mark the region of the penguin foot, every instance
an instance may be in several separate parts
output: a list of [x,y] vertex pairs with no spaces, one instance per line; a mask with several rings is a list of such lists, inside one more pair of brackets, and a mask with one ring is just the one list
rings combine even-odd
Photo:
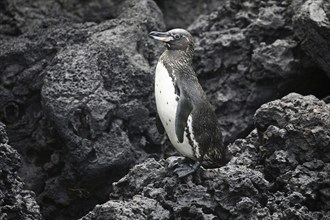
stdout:
[[183,178],[190,175],[194,173],[199,169],[200,165],[199,161],[194,164],[182,163],[179,167],[174,170],[174,172],[179,178]]

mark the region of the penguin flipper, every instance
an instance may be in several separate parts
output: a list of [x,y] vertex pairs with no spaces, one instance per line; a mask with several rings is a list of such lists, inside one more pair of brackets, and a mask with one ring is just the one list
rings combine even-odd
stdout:
[[165,130],[165,129],[162,123],[158,114],[156,114],[156,125],[157,129],[160,134],[164,134]]
[[179,142],[182,143],[184,138],[184,132],[187,125],[188,116],[189,116],[193,108],[193,106],[189,99],[181,92],[178,105],[177,108],[175,123],[175,131]]

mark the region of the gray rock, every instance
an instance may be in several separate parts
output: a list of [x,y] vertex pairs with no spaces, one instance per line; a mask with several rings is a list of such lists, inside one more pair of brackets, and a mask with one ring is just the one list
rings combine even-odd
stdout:
[[291,93],[280,100],[276,100],[272,102],[262,105],[255,115],[255,124],[265,145],[269,146],[266,150],[273,154],[274,151],[283,149],[294,155],[296,160],[302,163],[311,161],[317,158],[329,164],[330,160],[329,154],[330,152],[330,106],[324,102],[312,96],[306,96],[304,97],[295,93]]
[[110,201],[116,202],[134,199],[134,195],[141,195],[157,201],[166,209],[170,212],[170,216],[174,216],[174,219],[186,218],[189,219],[212,219],[216,218],[225,219],[234,219],[233,216],[242,215],[248,218],[253,216],[253,211],[265,198],[269,183],[264,178],[261,172],[252,170],[244,166],[236,165],[229,165],[222,168],[210,170],[200,170],[198,174],[193,177],[185,180],[181,180],[176,177],[168,167],[168,162],[164,161],[157,161],[150,159],[136,166],[130,172],[130,173],[118,182],[114,184],[114,192]]
[[328,36],[330,35],[330,4],[328,1],[318,0],[310,0],[305,2],[302,6],[296,8],[295,15],[293,19],[295,35],[298,37],[301,42],[301,47],[319,66],[322,69],[327,73],[328,77],[330,77],[330,56],[328,52],[330,49],[330,41]]
[[303,52],[294,36],[292,21],[293,4],[298,8],[299,4],[295,1],[291,6],[291,1],[226,1],[223,7],[218,8],[210,14],[201,16],[190,25],[189,29],[195,37],[196,48],[194,62],[196,72],[203,87],[207,92],[209,98],[214,107],[227,144],[238,138],[245,137],[253,128],[252,122],[253,114],[261,104],[281,97],[291,91],[302,92],[306,94],[315,92],[322,97],[329,93],[324,89],[323,84],[329,86],[329,80],[321,70],[317,70],[314,63]]
[[155,0],[163,13],[165,22],[167,29],[171,29],[180,27],[181,28],[186,28],[195,20],[201,15],[206,15],[210,13],[219,7],[222,7],[225,3],[225,1],[209,0],[189,0],[173,1],[169,1]]
[[[312,96],[303,96],[293,93],[281,99],[263,105],[257,112],[255,116],[255,121],[257,128],[244,139],[239,139],[228,146],[233,158],[226,166],[214,169],[201,169],[192,176],[179,180],[173,172],[173,166],[181,160],[177,158],[170,158],[166,161],[150,159],[133,167],[127,175],[113,185],[113,191],[110,195],[110,200],[91,211],[84,219],[96,219],[100,216],[110,216],[110,212],[117,214],[118,204],[127,204],[128,209],[123,213],[131,213],[135,211],[130,205],[135,203],[136,197],[155,201],[175,219],[300,219],[325,219],[330,218],[329,202],[330,174],[329,170],[330,164],[328,158],[330,147],[328,140],[329,136],[329,105]],[[319,141],[309,142],[309,133],[318,128],[314,133]],[[145,210],[144,203],[140,209]],[[100,214],[99,210],[106,210]],[[301,146],[306,146],[302,150]]]
[[[8,40],[3,40],[0,47],[1,84],[0,91],[0,120],[7,125],[7,130],[11,145],[19,152],[22,157],[22,166],[19,170],[19,174],[25,183],[27,188],[32,190],[38,195],[43,192],[47,178],[60,175],[65,165],[65,160],[63,156],[65,151],[65,145],[59,136],[53,125],[44,113],[41,103],[40,93],[44,77],[44,70],[50,63],[57,51],[67,45],[67,46],[84,41],[87,35],[87,28],[95,26],[91,24],[79,25],[73,25],[64,24],[47,29],[36,29],[34,33],[29,33],[16,38],[12,38]],[[52,155],[60,155],[59,159],[56,163],[52,162]],[[65,176],[71,176],[66,173]]]
[[[104,23],[97,27],[96,31],[87,38],[85,43],[68,46],[56,55],[53,62],[47,70],[46,76],[42,91],[43,105],[47,114],[55,123],[58,131],[67,144],[69,149],[72,161],[81,171],[85,170],[84,176],[106,168],[115,167],[128,168],[138,155],[133,150],[133,146],[129,139],[130,134],[126,130],[137,136],[147,131],[148,125],[140,123],[148,121],[150,108],[150,97],[152,93],[152,74],[151,70],[154,64],[157,48],[149,42],[147,35],[148,31],[155,26],[160,25],[155,19],[149,19],[160,14],[153,2],[149,1],[144,1],[140,3],[127,3],[125,14],[119,18]],[[153,53],[143,49],[147,45],[155,49]]]
[[34,1],[26,0],[5,0],[1,2],[0,17],[0,34],[10,35],[14,35],[16,36],[26,32],[32,32],[41,27],[47,27],[66,22],[83,22],[90,21],[99,22],[117,17],[120,13],[120,4],[124,1],[114,0],[93,0],[81,1],[77,0],[66,1],[62,0],[58,1],[50,0],[40,0]]
[[5,125],[1,122],[0,123],[0,143],[3,144],[7,144],[9,140],[8,141],[8,137],[5,129]]
[[[67,206],[82,197],[89,197],[95,194],[106,200],[105,196],[110,189],[108,184],[125,173],[139,159],[147,156],[144,150],[147,146],[147,141],[152,139],[148,137],[150,126],[153,122],[150,118],[150,113],[155,111],[152,99],[153,87],[153,68],[156,62],[156,56],[159,52],[160,46],[153,43],[147,36],[152,29],[163,26],[156,18],[160,16],[160,12],[155,3],[151,1],[128,1],[122,4],[122,13],[117,18],[100,24],[89,29],[90,34],[83,43],[67,46],[57,54],[47,69],[42,91],[43,110],[54,123],[59,135],[66,145],[68,151],[66,165],[63,173],[71,174],[47,182],[43,198],[49,198],[57,204]],[[79,184],[74,185],[70,184],[69,190],[62,186],[69,182],[74,182],[79,180]],[[54,189],[58,189],[63,195],[59,196],[55,195]]]
[[249,169],[244,166],[234,165],[229,165],[222,168],[210,170],[200,170],[198,174],[191,178],[180,181],[168,166],[168,162],[163,160],[157,162],[153,159],[148,159],[143,163],[136,166],[123,178],[114,184],[114,191],[111,195],[113,202],[128,201],[134,200],[134,195],[140,195],[157,201],[164,208],[169,211],[171,216],[175,219],[185,218],[190,219],[213,219],[218,217],[227,219],[231,215],[236,215],[239,213],[249,213],[248,209],[253,209],[253,206],[257,206],[264,196],[269,184],[260,172]]
[[126,220],[134,219],[139,220],[143,220],[147,219],[154,220],[165,220],[170,219],[169,211],[165,209],[155,200],[142,196],[136,195],[129,201],[109,201],[101,205],[97,205],[93,210],[80,220],[90,220],[94,219],[101,220],[115,220],[119,219]]
[[9,140],[5,132],[5,128],[4,124],[0,123],[1,138],[6,142],[1,141],[0,144],[0,219],[8,220],[21,219],[26,219],[37,220],[42,219],[39,208],[39,206],[36,201],[34,192],[29,190],[24,190],[24,185],[22,181],[18,176],[17,172],[21,165],[20,157],[16,150],[6,143]]
[[[253,114],[263,103],[281,97],[291,91],[301,92],[322,97],[329,95],[329,79],[325,75],[327,62],[320,62],[319,50],[326,55],[327,41],[323,34],[327,32],[327,25],[313,21],[310,11],[319,13],[322,9],[329,19],[329,10],[326,1],[256,1],[246,0],[206,1],[158,2],[162,9],[168,27],[187,26],[200,15],[189,28],[195,37],[197,46],[194,64],[201,82],[214,106],[228,143],[230,151],[234,157],[227,166],[213,170],[201,170],[194,176],[184,180],[177,179],[171,171],[172,162],[149,160],[141,164],[148,155],[159,157],[164,143],[155,126],[155,108],[153,96],[153,74],[156,61],[162,49],[160,45],[146,38],[148,31],[165,29],[160,11],[153,1],[120,1],[115,0],[59,1],[4,0],[0,4],[0,120],[6,124],[10,143],[22,157],[19,173],[27,188],[36,191],[45,219],[76,219],[92,210],[85,218],[110,218],[115,213],[115,218],[188,219],[316,219],[329,218],[329,141],[327,113],[328,109],[324,103],[316,99],[292,95],[284,100],[274,102],[280,108],[261,108],[255,119],[257,128],[247,135],[253,128]],[[31,213],[37,213],[33,194],[29,191],[16,198],[19,204],[31,206]],[[0,125],[0,142],[4,147],[8,142],[8,137]],[[7,169],[20,166],[16,160],[5,160],[11,166],[0,165]],[[113,182],[123,177],[134,163],[140,163],[128,175],[112,186]],[[106,202],[111,191],[111,200],[103,205],[94,206]],[[300,100],[304,105],[297,104],[293,99]],[[308,112],[302,111],[307,104]]]
[[[75,24],[69,19],[64,22],[58,20],[40,28],[36,28],[44,17],[29,13],[36,21],[36,25],[26,26],[22,23],[25,28],[34,30],[15,38],[1,38],[0,61],[1,76],[0,99],[0,120],[7,124],[7,129],[12,144],[23,157],[20,174],[29,189],[33,189],[38,195],[39,202],[43,204],[42,208],[45,218],[62,219],[81,216],[102,201],[106,201],[106,196],[112,187],[107,183],[117,180],[124,175],[133,164],[147,156],[146,152],[160,152],[159,135],[154,135],[155,126],[154,119],[149,116],[155,113],[152,95],[152,74],[161,45],[157,45],[146,37],[151,30],[162,29],[164,25],[161,19],[161,12],[153,1],[127,1],[116,6],[116,18],[99,24],[93,23]],[[35,13],[39,14],[43,4],[58,4],[50,1],[42,2],[37,1],[35,5]],[[28,1],[21,7],[33,8]],[[48,18],[53,19],[51,10]],[[70,98],[75,101],[67,103]]]
[[[285,216],[291,218],[299,216],[307,216],[312,219],[314,215],[318,216],[317,211],[323,212],[319,216],[325,215],[328,216],[325,211],[329,211],[329,197],[327,197],[327,191],[329,187],[330,143],[330,105],[312,96],[302,96],[295,93],[291,93],[281,99],[262,105],[255,115],[255,123],[259,134],[264,156],[266,157],[265,170],[268,174],[268,178],[274,180],[277,186],[277,190],[283,187],[282,192],[288,192],[284,194],[279,193],[279,197],[291,196],[283,200],[288,200],[276,206],[275,201],[271,200],[270,205],[278,207],[285,208]],[[292,201],[291,194],[299,197],[299,201]],[[290,206],[290,202],[295,205],[296,209],[289,208],[284,206]]]

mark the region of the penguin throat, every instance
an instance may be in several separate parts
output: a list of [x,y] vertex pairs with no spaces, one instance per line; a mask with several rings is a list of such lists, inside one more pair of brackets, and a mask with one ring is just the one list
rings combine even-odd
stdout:
[[176,66],[189,65],[193,64],[192,63],[193,54],[193,50],[189,50],[185,51],[181,50],[167,50],[162,54],[161,58],[165,63]]

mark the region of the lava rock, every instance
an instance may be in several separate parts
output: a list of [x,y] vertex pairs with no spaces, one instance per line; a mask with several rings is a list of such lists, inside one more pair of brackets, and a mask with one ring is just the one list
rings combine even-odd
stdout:
[[[163,29],[164,25],[161,19],[161,13],[154,1],[130,1],[122,2],[113,9],[115,18],[98,24],[89,22],[75,23],[83,20],[65,17],[64,21],[59,18],[54,22],[42,21],[47,14],[50,20],[61,16],[50,10],[49,14],[41,12],[46,8],[59,3],[51,1],[36,1],[33,7],[29,1],[21,5],[28,10],[33,8],[33,12],[21,13],[23,23],[16,26],[24,33],[17,37],[0,37],[0,54],[1,83],[0,92],[0,120],[6,124],[11,143],[22,156],[22,167],[19,172],[28,188],[35,191],[42,206],[42,211],[47,219],[60,219],[81,217],[82,213],[86,213],[101,201],[106,201],[106,195],[111,189],[111,181],[120,179],[136,161],[143,160],[147,151],[160,152],[160,135],[154,135],[155,126],[154,119],[149,115],[155,115],[155,111],[152,86],[153,71],[161,46],[147,37],[149,32],[156,29]],[[18,1],[5,2],[5,10],[19,10],[22,8],[11,9]],[[30,20],[24,16],[32,16],[31,26],[23,22]],[[71,96],[73,103],[67,103]],[[101,3],[94,1],[85,4]],[[40,13],[44,16],[33,16]],[[41,25],[44,22],[48,25]]]
[[[160,11],[152,0],[134,1],[107,0],[63,1],[4,0],[0,2],[0,120],[6,124],[10,143],[22,157],[20,166],[16,160],[2,160],[11,165],[2,168],[15,167],[27,188],[35,191],[45,219],[77,219],[108,199],[107,195],[111,192],[111,201],[95,208],[84,218],[91,219],[100,217],[109,218],[113,212],[117,218],[192,219],[252,219],[320,219],[329,217],[329,128],[326,124],[329,110],[325,103],[316,99],[293,95],[286,99],[274,101],[281,107],[262,107],[255,117],[257,129],[253,130],[253,114],[264,103],[286,95],[291,91],[313,94],[320,98],[329,95],[329,79],[326,75],[328,64],[316,50],[326,53],[328,46],[326,35],[328,28],[329,8],[326,1],[280,1],[264,0],[260,1],[244,0],[208,1],[158,2],[164,13],[168,27],[188,26],[197,16],[204,14],[190,25],[189,29],[196,39],[196,54],[194,62],[196,72],[213,105],[223,130],[233,158],[227,166],[212,170],[201,170],[193,176],[183,180],[175,178],[169,161],[150,159],[142,163],[148,157],[159,157],[163,140],[156,130],[152,80],[156,62],[162,50],[160,44],[146,38],[149,31],[165,29]],[[23,206],[36,207],[29,190],[19,202]],[[7,146],[8,138],[0,125],[0,146]],[[122,178],[135,163],[140,163],[128,175],[112,186],[113,182]],[[323,22],[315,22],[315,13],[321,16]],[[264,113],[269,119],[259,119]],[[318,42],[312,42],[314,35]]]
[[330,81],[322,70],[317,69],[316,65],[304,52],[296,38],[292,23],[294,11],[294,4],[296,9],[299,5],[296,1],[290,1],[228,1],[208,15],[202,15],[188,27],[195,40],[195,50],[194,63],[196,72],[204,89],[205,89],[218,117],[218,121],[222,128],[226,144],[232,142],[236,139],[244,137],[249,134],[253,127],[252,121],[254,112],[264,103],[281,97],[293,91],[307,94],[316,93],[322,98],[329,93],[324,88],[330,86]]
[[322,69],[327,73],[328,77],[330,77],[330,56],[328,52],[330,49],[330,41],[328,36],[330,35],[330,4],[328,1],[318,0],[317,1],[309,0],[304,3],[301,7],[296,7],[295,15],[293,20],[295,35],[300,39],[301,43],[301,47],[319,66]]
[[66,1],[40,0],[34,1],[26,0],[28,1],[16,0],[5,0],[0,3],[0,34],[12,36],[17,36],[24,33],[34,31],[38,28],[43,27],[48,27],[60,24],[64,22],[75,22],[79,23],[91,21],[95,22],[99,22],[117,17],[120,13],[120,4],[124,1],[114,0],[93,0],[81,1],[77,0],[71,1]]
[[[227,219],[231,216],[243,215],[247,218],[253,214],[252,210],[258,207],[265,200],[266,192],[270,185],[264,178],[261,172],[250,169],[244,166],[236,165],[229,165],[218,169],[206,170],[202,169],[194,177],[183,180],[178,179],[169,167],[169,162],[162,160],[157,162],[153,159],[148,159],[147,161],[134,167],[127,176],[114,184],[114,192],[111,194],[112,202],[127,201],[134,200],[135,195],[141,195],[150,199],[155,199],[164,208],[170,212],[170,216],[175,219],[185,218],[190,219],[212,219],[216,218]],[[96,212],[92,212],[95,216],[99,216]]]
[[10,220],[19,219],[30,219],[37,220],[42,219],[39,208],[39,206],[36,201],[34,192],[29,190],[24,190],[24,184],[19,177],[17,172],[21,165],[20,157],[16,150],[7,144],[8,138],[5,132],[5,127],[3,123],[0,123],[0,128],[2,141],[0,143],[0,219],[6,219]]
[[[92,27],[92,24],[86,24],[72,25],[66,23],[50,28],[37,29],[32,33],[28,33],[16,38],[11,38],[7,40],[3,40],[0,45],[1,86],[0,91],[0,120],[6,124],[11,146],[17,150],[21,156],[22,166],[19,170],[19,174],[25,183],[27,188],[32,190],[38,195],[43,192],[47,178],[60,175],[65,165],[65,161],[63,157],[65,150],[65,145],[59,136],[53,124],[46,116],[43,110],[40,93],[44,79],[45,69],[51,62],[56,53],[62,48],[78,42],[83,42],[88,33],[86,29]],[[52,165],[51,169],[48,168],[52,161],[53,154],[61,155],[58,162]]]
[[170,1],[166,1],[156,0],[156,2],[162,11],[164,16],[164,19],[167,29],[180,28],[187,28],[195,20],[201,15],[206,15],[210,13],[217,8],[222,7],[225,3],[225,1],[209,0],[192,0]]
[[[258,206],[259,200],[262,201],[269,184],[263,177],[261,173],[239,165],[230,165],[222,168],[210,170],[200,170],[198,175],[193,178],[189,178],[185,180],[181,180],[173,173],[173,169],[168,167],[170,162],[165,160],[157,161],[153,159],[148,159],[144,163],[137,165],[123,178],[114,184],[114,190],[111,196],[112,199],[108,202],[99,206],[82,219],[97,219],[101,216],[110,216],[112,210],[117,208],[117,204],[128,203],[128,204],[135,203],[136,197],[145,197],[149,200],[156,201],[160,208],[162,216],[161,219],[178,219],[182,218],[187,219],[213,219],[219,217],[223,218],[240,213],[244,213],[244,216],[249,216],[250,211],[254,206]],[[126,206],[127,211],[123,212],[134,213],[134,207]],[[97,212],[99,210],[105,211],[101,215]],[[140,209],[144,210],[144,204]],[[150,216],[151,220],[155,216]]]
[[[262,105],[255,115],[255,122],[260,138],[260,142],[263,146],[263,152],[266,156],[265,171],[270,179],[274,179],[277,185],[286,189],[288,193],[298,193],[302,199],[299,205],[293,204],[300,210],[285,210],[288,212],[287,217],[307,215],[312,210],[321,212],[320,216],[326,215],[323,211],[328,211],[329,199],[326,195],[330,185],[329,167],[330,163],[330,105],[312,96],[303,96],[293,93],[278,100]],[[302,206],[302,204],[306,204],[307,208]],[[318,216],[317,212],[312,214]]]
[[296,160],[301,164],[305,162],[309,162],[317,158],[327,163],[330,163],[330,147],[330,106],[324,102],[314,97],[316,96],[305,96],[305,97],[295,93],[291,93],[280,100],[276,100],[272,102],[262,105],[255,115],[255,124],[260,134],[264,144],[268,146],[267,150],[272,153],[276,150],[288,150],[290,154],[294,154]]
[[90,220],[94,219],[100,220],[104,219],[105,220],[130,219],[143,220],[147,219],[154,220],[166,220],[170,219],[169,216],[169,211],[165,209],[155,200],[146,197],[135,195],[131,201],[110,201],[106,203],[101,205],[97,205],[92,211],[82,218],[80,220]]
[[23,165],[20,174],[29,189],[33,189],[38,194],[43,187],[43,183],[45,176],[41,168],[50,158],[51,154],[55,151],[59,152],[63,150],[63,144],[52,124],[47,118],[44,113],[41,103],[40,91],[43,85],[44,73],[45,68],[50,64],[57,51],[66,45],[69,45],[84,41],[87,35],[86,28],[92,26],[91,24],[77,25],[62,24],[48,29],[37,29],[32,33],[28,33],[17,38],[11,38],[8,40],[3,40],[0,45],[0,66],[1,72],[0,105],[0,120],[7,125],[7,130],[12,146],[21,154]]
[[152,1],[145,1],[141,3],[127,3],[124,16],[104,23],[97,27],[97,31],[88,38],[84,44],[78,44],[67,47],[57,54],[48,69],[42,91],[43,106],[47,114],[55,123],[58,131],[67,144],[70,151],[72,162],[89,173],[95,173],[99,169],[115,166],[127,167],[135,160],[136,154],[129,139],[130,133],[125,130],[130,130],[135,136],[147,131],[147,124],[143,125],[140,121],[148,121],[150,107],[150,97],[152,93],[152,75],[151,70],[155,62],[155,55],[144,49],[148,45],[158,51],[148,40],[147,33],[155,26],[160,25],[154,18],[159,12]]
[[[170,158],[158,161],[150,159],[133,167],[127,175],[113,185],[113,191],[108,202],[97,207],[84,218],[89,219],[95,219],[99,216],[110,216],[113,209],[117,214],[117,204],[129,204],[125,213],[134,213],[134,208],[130,204],[135,204],[136,197],[148,200],[157,201],[159,206],[168,211],[170,219],[326,219],[330,217],[329,202],[330,174],[329,170],[330,164],[328,158],[330,148],[329,141],[329,105],[312,96],[304,96],[293,93],[278,100],[265,104],[256,112],[255,121],[257,127],[244,139],[239,139],[227,147],[233,156],[228,164],[220,168],[212,169],[201,168],[191,176],[180,180],[173,172],[173,164],[179,163],[180,158]],[[316,127],[317,133],[318,141],[308,141]],[[105,211],[100,214],[98,210]],[[143,204],[140,209],[145,209]],[[299,148],[304,145],[304,149]]]
[[[85,199],[95,195],[104,199],[110,189],[107,183],[117,180],[138,160],[147,156],[143,148],[147,148],[151,126],[153,122],[149,115],[155,113],[153,98],[153,75],[152,71],[156,63],[156,58],[160,51],[160,46],[146,37],[150,31],[162,27],[162,23],[157,19],[161,14],[154,1],[145,1],[127,1],[121,5],[121,13],[118,18],[107,21],[88,29],[90,34],[84,42],[67,46],[57,53],[52,62],[46,69],[44,82],[41,95],[42,97],[43,109],[48,118],[55,124],[56,130],[66,146],[68,154],[63,158],[66,162],[63,174],[59,179],[46,182],[46,189],[43,195],[44,200],[49,199],[62,206],[69,206],[74,200]],[[85,200],[89,204],[83,209],[91,208],[91,200]],[[57,188],[63,196],[54,195]]]

